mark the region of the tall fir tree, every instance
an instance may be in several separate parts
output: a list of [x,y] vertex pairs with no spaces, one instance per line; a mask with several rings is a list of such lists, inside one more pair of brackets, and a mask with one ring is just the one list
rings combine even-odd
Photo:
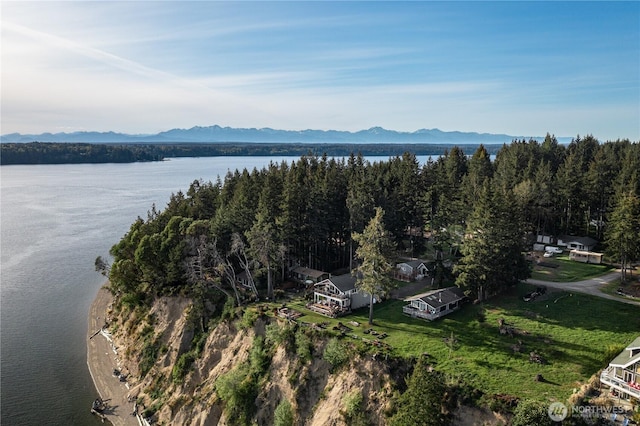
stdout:
[[467,233],[461,249],[463,256],[459,263],[453,268],[456,275],[456,285],[462,288],[471,296],[481,301],[506,289],[529,277],[530,273],[529,267],[523,253],[525,249],[523,234],[518,218],[514,216],[509,200],[513,195],[504,194],[500,191],[492,191],[488,182],[468,223]]
[[623,283],[627,280],[627,266],[634,261],[640,259],[640,199],[630,190],[619,195],[614,209],[607,225],[606,236],[607,254],[613,259],[620,262],[621,268],[621,279]]
[[361,233],[354,233],[352,237],[358,244],[356,255],[359,260],[359,265],[353,272],[357,279],[356,288],[370,296],[369,313],[369,324],[373,324],[373,306],[375,297],[386,296],[394,284],[389,275],[392,269],[390,258],[393,248],[393,243],[383,221],[384,211],[378,206],[375,210],[375,215]]

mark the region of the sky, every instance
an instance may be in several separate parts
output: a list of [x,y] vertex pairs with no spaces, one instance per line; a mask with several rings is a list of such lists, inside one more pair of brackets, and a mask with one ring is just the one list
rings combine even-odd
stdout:
[[438,128],[442,130],[508,134],[518,136],[571,136],[591,134],[602,141],[623,138],[640,141],[640,2],[521,2],[517,1],[387,2],[248,2],[96,1],[52,2],[1,2],[1,133],[37,134],[42,132],[111,131],[135,134],[152,134],[172,129],[211,125],[299,130],[310,129],[355,131],[377,126],[399,131]]

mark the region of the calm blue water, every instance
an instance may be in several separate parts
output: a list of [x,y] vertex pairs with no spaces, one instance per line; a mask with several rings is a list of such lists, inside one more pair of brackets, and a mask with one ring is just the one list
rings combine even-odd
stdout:
[[1,237],[0,242],[0,423],[4,425],[67,425],[102,424],[89,414],[90,404],[97,395],[86,365],[87,310],[105,278],[94,271],[94,260],[98,255],[107,256],[109,250],[127,231],[131,223],[139,216],[144,218],[154,202],[160,210],[165,207],[171,194],[186,189],[196,179],[215,181],[219,174],[223,179],[228,169],[262,167],[273,161],[293,158],[229,157],[176,159],[162,162],[127,164],[0,166],[1,189],[0,196]]
[[[87,314],[91,303],[105,279],[94,271],[94,260],[98,255],[107,256],[110,248],[124,235],[138,215],[145,218],[153,203],[162,210],[173,192],[186,191],[193,180],[215,181],[219,175],[223,179],[228,170],[261,168],[271,162],[292,161],[297,157],[211,157],[174,159],[162,162],[125,164],[8,166],[0,167],[0,405],[0,423],[4,425],[87,425],[100,424],[89,412],[90,404],[97,395],[86,365]],[[386,157],[370,157],[370,161],[386,160]],[[424,163],[427,157],[420,157],[419,162]]]

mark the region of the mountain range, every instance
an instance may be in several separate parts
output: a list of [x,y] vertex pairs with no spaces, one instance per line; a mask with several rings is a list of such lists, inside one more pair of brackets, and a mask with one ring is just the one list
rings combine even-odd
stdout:
[[[452,131],[444,131],[437,129],[422,129],[412,132],[404,132],[375,127],[354,132],[333,130],[280,130],[268,128],[234,128],[215,125],[206,127],[196,126],[189,129],[174,129],[159,133],[134,135],[114,132],[98,132],[86,131],[67,133],[57,133],[27,134],[13,133],[0,136],[0,142],[8,143],[41,142],[107,143],[214,143],[218,142],[285,143],[400,143],[493,144],[509,143],[515,139],[535,139],[542,141],[545,137],[518,136],[484,133]],[[560,143],[569,142],[572,138],[557,138]]]

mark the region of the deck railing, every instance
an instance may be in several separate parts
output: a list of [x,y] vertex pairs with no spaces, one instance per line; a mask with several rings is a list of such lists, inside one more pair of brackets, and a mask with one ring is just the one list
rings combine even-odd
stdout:
[[314,291],[317,293],[336,299],[345,300],[350,299],[350,296],[342,294],[340,294],[332,293],[322,289],[316,288]]
[[624,392],[628,394],[637,398],[640,398],[640,389],[635,388],[631,386],[623,380],[615,376],[615,368],[611,366],[602,371],[600,377],[600,381],[604,384],[616,389]]
[[418,318],[432,320],[438,318],[437,312],[436,314],[431,314],[427,312],[423,311],[421,311],[409,305],[407,305],[403,307],[403,313],[408,315],[414,318]]

